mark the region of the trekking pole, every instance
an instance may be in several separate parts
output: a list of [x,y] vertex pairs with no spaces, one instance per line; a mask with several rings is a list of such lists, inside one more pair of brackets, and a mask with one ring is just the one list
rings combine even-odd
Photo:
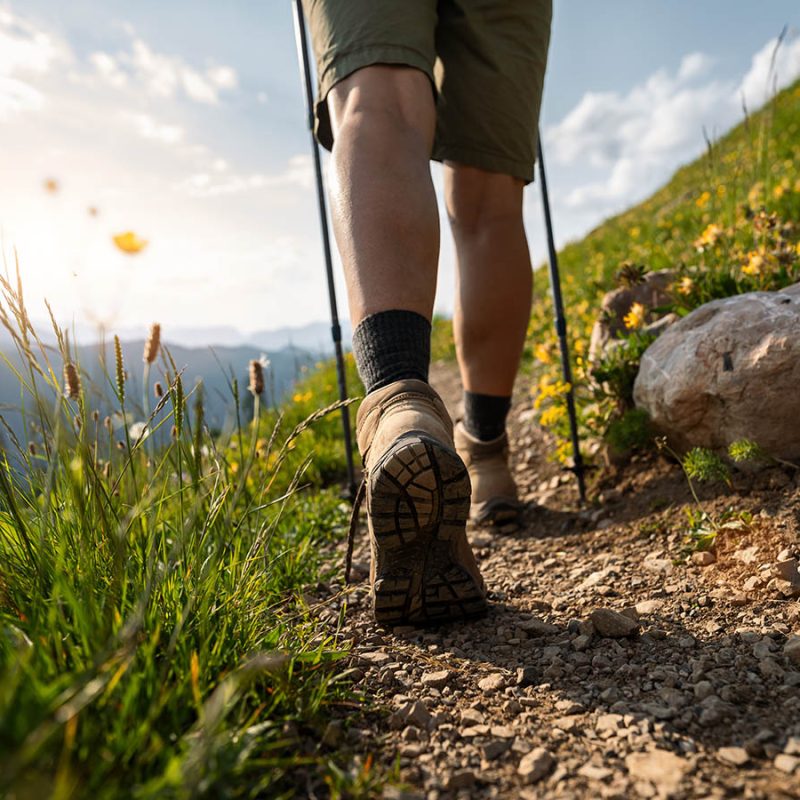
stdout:
[[[306,103],[307,123],[311,138],[315,169],[319,215],[326,269],[331,319],[331,332],[335,354],[340,402],[344,402],[347,398],[346,380],[334,279],[319,145],[314,134],[314,99],[304,16],[300,0],[293,0],[294,19],[296,42]],[[346,405],[341,408],[348,479],[349,499],[353,501],[356,495],[356,484],[352,450],[349,409]]]
[[571,438],[573,453],[573,466],[571,470],[576,475],[581,504],[586,502],[585,469],[580,449],[572,375],[567,337],[567,326],[563,308],[557,252],[555,247],[542,145],[541,131],[538,131],[538,161],[541,192],[547,235],[549,259],[549,272],[555,319],[555,327],[559,342],[563,378],[569,389],[566,396],[567,408],[571,431]]

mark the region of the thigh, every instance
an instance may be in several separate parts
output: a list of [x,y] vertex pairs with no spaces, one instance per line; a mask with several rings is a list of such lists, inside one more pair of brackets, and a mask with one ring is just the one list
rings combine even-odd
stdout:
[[439,161],[451,161],[513,176],[527,182],[533,179],[538,121],[550,34],[551,0],[440,0],[436,44],[439,60],[436,65],[435,74],[438,89],[437,128],[434,156]]
[[317,64],[318,94],[316,109],[317,136],[324,147],[331,148],[333,140],[327,104],[327,97],[332,87],[358,70],[378,64],[406,66],[418,69],[427,75],[432,85],[434,64],[436,59],[435,34],[437,15],[437,0],[303,0]]

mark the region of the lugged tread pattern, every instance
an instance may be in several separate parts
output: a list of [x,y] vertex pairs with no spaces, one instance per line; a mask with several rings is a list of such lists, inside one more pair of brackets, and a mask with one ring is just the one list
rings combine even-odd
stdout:
[[459,560],[457,544],[460,537],[466,537],[465,527],[470,508],[470,484],[466,468],[457,453],[423,433],[411,432],[398,440],[375,466],[370,476],[367,495],[367,509],[375,542],[377,564],[374,588],[374,612],[378,623],[389,625],[409,624],[426,625],[477,617],[485,613],[487,606],[482,587]]

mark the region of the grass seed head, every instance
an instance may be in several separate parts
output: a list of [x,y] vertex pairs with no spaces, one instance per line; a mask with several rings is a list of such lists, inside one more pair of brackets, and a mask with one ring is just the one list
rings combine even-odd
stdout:
[[163,397],[164,393],[163,385],[159,382],[155,382],[154,387],[154,391],[155,397],[159,399]]
[[249,367],[249,390],[253,395],[260,396],[264,390],[264,378],[263,367],[259,360],[250,360]]
[[64,364],[64,395],[69,399],[78,399],[81,392],[81,383],[79,374],[75,365],[69,361]]
[[125,373],[122,349],[119,336],[114,335],[115,367],[116,387],[119,400],[121,405],[124,404],[125,394]]
[[144,348],[143,359],[145,363],[152,364],[156,359],[158,355],[160,347],[160,341],[161,333],[160,324],[154,323],[151,327]]

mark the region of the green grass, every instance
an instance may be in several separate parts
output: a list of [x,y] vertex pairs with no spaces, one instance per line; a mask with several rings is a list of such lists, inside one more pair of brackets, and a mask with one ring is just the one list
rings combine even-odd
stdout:
[[[154,447],[153,439],[132,440],[128,427],[117,424],[128,413],[147,416],[130,398],[122,362],[111,363],[105,394],[117,417],[98,413],[96,387],[83,386],[66,397],[61,381],[63,366],[74,359],[64,332],[57,329],[60,348],[45,347],[30,326],[20,287],[4,283],[0,320],[13,336],[26,366],[18,376],[30,444],[11,441],[0,462],[0,794],[19,798],[216,797],[293,796],[300,785],[339,795],[369,795],[374,778],[370,769],[351,769],[350,757],[320,748],[321,732],[333,710],[350,700],[349,688],[336,678],[343,652],[333,636],[322,632],[303,595],[324,577],[326,543],[342,538],[349,510],[335,486],[343,474],[339,411],[320,416],[319,407],[337,398],[332,365],[310,374],[281,413],[256,410],[259,424],[239,424],[226,439],[213,438],[202,424],[202,396],[185,392],[178,372],[166,354],[155,378],[167,387],[157,425],[168,435],[166,447]],[[246,389],[230,386],[238,407]],[[309,427],[306,416],[322,417]]]

